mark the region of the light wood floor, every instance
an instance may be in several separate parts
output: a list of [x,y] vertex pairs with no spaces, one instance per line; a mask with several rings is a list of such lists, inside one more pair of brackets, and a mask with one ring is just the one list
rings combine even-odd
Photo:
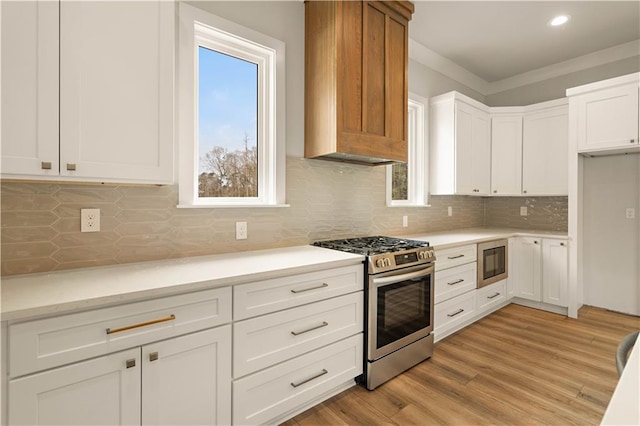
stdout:
[[540,424],[559,425],[582,425],[599,424],[617,382],[615,363],[615,350],[619,341],[628,333],[640,328],[640,318],[611,312],[599,308],[582,307],[577,320],[555,314],[511,304],[436,344],[433,357],[388,382],[371,392],[360,386],[356,386],[289,420],[285,425],[376,425],[380,424],[415,425],[478,425],[495,424],[518,425]]

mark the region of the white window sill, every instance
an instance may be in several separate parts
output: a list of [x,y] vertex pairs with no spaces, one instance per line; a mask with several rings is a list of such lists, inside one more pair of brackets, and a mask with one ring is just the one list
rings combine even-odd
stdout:
[[191,208],[207,208],[211,209],[220,208],[277,208],[284,208],[291,206],[287,204],[275,204],[271,205],[261,204],[235,204],[203,205],[195,205],[179,204],[175,207],[184,209]]

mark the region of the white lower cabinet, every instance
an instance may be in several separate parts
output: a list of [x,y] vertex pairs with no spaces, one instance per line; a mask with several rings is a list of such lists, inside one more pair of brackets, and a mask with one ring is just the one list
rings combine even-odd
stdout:
[[434,311],[434,332],[437,338],[441,338],[443,334],[448,334],[458,326],[475,316],[476,310],[476,291],[474,290],[441,303],[435,306]]
[[363,366],[363,335],[359,334],[338,342],[235,381],[233,385],[233,395],[234,403],[233,418],[235,424],[265,424],[292,412],[301,406],[314,400],[318,395],[322,395],[361,374]]
[[221,327],[142,346],[142,425],[226,425],[231,423],[231,325]]
[[506,280],[503,280],[477,290],[476,298],[477,304],[477,312],[480,314],[491,312],[495,307],[500,305],[507,300],[506,289]]
[[231,287],[208,290],[8,325],[8,340],[9,349],[8,424],[13,425],[198,425],[230,424],[231,420]]
[[136,348],[16,379],[9,381],[8,412],[9,425],[133,425],[140,424],[140,397],[141,393],[140,372],[140,349]]
[[9,425],[156,425],[229,424],[231,419],[230,383],[231,349],[231,327],[228,325],[104,356],[12,380],[9,384]]
[[515,260],[516,296],[520,298],[564,307],[568,306],[567,292],[568,280],[568,240],[525,237],[517,237],[515,244]]

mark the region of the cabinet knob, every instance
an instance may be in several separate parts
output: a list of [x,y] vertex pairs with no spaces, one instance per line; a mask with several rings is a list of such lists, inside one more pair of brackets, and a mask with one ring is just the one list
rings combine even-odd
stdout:
[[52,163],[50,162],[41,162],[41,168],[45,170],[50,170],[52,167]]
[[635,139],[631,139],[630,142],[631,143],[635,143]]
[[526,194],[527,192],[527,190],[523,190],[523,193]]
[[494,194],[498,192],[499,191],[495,190],[493,192]]
[[534,244],[538,244],[538,241],[534,241]]
[[126,369],[135,367],[136,363],[136,359],[135,358],[133,359],[126,360]]
[[154,361],[158,360],[159,356],[158,357],[158,352],[154,352],[149,354],[149,359],[151,362]]
[[565,244],[566,243],[562,242],[561,241],[560,246],[565,246]]
[[75,171],[76,169],[76,164],[74,163],[67,163],[66,168],[69,171]]

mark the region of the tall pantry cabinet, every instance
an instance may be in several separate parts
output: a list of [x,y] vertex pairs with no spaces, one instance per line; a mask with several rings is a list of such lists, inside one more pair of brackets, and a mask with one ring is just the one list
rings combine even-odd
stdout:
[[154,1],[106,2],[78,1],[44,1],[2,2],[2,172],[4,177],[37,179],[163,183],[171,183],[173,179],[173,64],[175,6],[172,2]]

